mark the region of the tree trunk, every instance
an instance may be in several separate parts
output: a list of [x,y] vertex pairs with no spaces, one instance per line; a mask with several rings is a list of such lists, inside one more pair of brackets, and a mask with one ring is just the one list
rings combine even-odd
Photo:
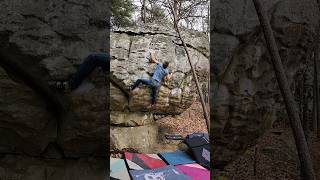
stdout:
[[[207,27],[207,34],[210,34],[210,5],[211,1],[209,1],[208,5],[208,9],[207,16],[208,14],[207,19],[208,24]],[[210,39],[210,38],[209,37],[209,39]]]
[[[186,52],[189,63],[193,74],[193,77],[195,81],[198,93],[199,94],[202,106],[205,120],[206,120],[206,122],[208,133],[210,133],[210,117],[207,111],[206,106],[204,99],[199,83],[196,73],[196,72],[191,61],[191,59],[186,45],[185,42],[184,42],[179,29],[178,26],[176,19],[177,19],[175,10],[174,9],[170,3],[171,2],[168,2],[169,6],[170,6],[173,17],[176,30],[184,48]],[[176,0],[173,1],[176,2]]]
[[[320,124],[320,116],[319,93],[318,76],[318,62],[320,58],[320,51],[319,53],[320,47],[320,19],[318,19],[318,29],[316,33],[318,33],[316,36],[316,43],[314,59],[315,81],[315,112],[316,110],[315,114],[316,118],[314,121],[314,125],[316,125],[316,133],[317,137],[320,137],[320,133],[318,133],[318,128]],[[317,4],[319,11],[320,9],[320,0],[317,0]]]
[[256,178],[257,175],[257,149],[258,151],[257,146],[255,146],[254,151],[254,158],[253,169],[253,173]]
[[[314,84],[314,78],[312,74],[313,72],[313,61],[312,63],[313,57],[313,48],[310,48],[311,49],[307,51],[306,60],[307,63],[305,68],[303,69],[302,90],[302,116],[300,116],[302,122],[304,133],[306,137],[307,142],[309,142],[311,133],[313,128],[313,117],[312,110],[313,105],[312,101],[314,100],[313,90]],[[313,47],[314,46],[314,42],[312,46]]]
[[[316,134],[318,134],[318,137],[320,136],[318,133],[318,128],[320,124],[320,116],[319,99],[319,93],[318,76],[318,67],[317,62],[320,58],[320,52],[319,54],[320,46],[320,37],[318,37],[318,42],[315,50],[314,65],[314,70],[315,76],[314,74],[315,80],[315,117],[316,117],[313,124],[314,126],[314,130]],[[319,29],[320,31],[320,28]]]
[[289,87],[288,83],[281,60],[273,33],[272,29],[270,24],[266,13],[260,0],[253,0],[256,9],[265,37],[267,46],[269,50],[270,54],[272,58],[271,58],[278,84],[284,100],[287,112],[295,140],[296,145],[299,157],[301,167],[302,177],[307,180],[315,180],[315,176],[311,159],[304,132],[302,128],[301,123],[294,99]]
[[178,5],[178,0],[173,0],[173,6],[171,6],[172,13],[173,13],[174,28],[177,32],[178,30],[179,19],[178,15],[179,13],[178,10],[179,12]]
[[146,8],[145,3],[146,5],[146,0],[142,0],[141,14],[141,18],[143,23],[146,23]]
[[318,42],[315,51],[315,53],[313,57],[314,65],[314,88],[313,86],[314,92],[314,116],[312,125],[313,129],[312,129],[315,135],[317,135],[319,114],[319,100],[318,95],[319,97],[318,86],[318,80],[317,63],[317,59],[319,55],[318,44],[319,44]]

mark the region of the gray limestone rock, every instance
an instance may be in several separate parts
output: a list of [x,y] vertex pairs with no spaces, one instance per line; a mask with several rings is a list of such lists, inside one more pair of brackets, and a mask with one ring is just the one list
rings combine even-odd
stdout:
[[[211,125],[212,130],[214,166],[223,166],[234,160],[242,154],[251,146],[271,127],[274,122],[287,119],[286,111],[274,73],[269,54],[265,44],[264,36],[261,30],[252,1],[248,0],[235,1],[229,0],[216,0],[213,9],[213,35],[211,40],[213,44],[213,55],[214,67],[213,71],[215,74],[214,79],[212,106],[212,113],[213,117]],[[316,1],[312,0],[303,1],[274,0],[270,1],[263,1],[270,17],[272,26],[289,84],[295,96],[303,123],[311,119],[312,106],[305,101],[307,97],[312,99],[312,89],[313,69],[313,60],[309,58],[311,53],[310,47],[314,41],[314,31],[317,26],[319,13],[317,8]]]

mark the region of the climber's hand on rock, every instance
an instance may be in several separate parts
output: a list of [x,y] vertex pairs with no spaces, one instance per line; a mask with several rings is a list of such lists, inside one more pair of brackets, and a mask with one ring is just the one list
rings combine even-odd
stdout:
[[158,64],[159,63],[156,58],[154,51],[152,54],[151,52],[151,57],[149,62],[151,63],[155,63]]
[[170,75],[165,76],[165,80],[168,81],[170,81],[172,79],[173,73],[168,74]]

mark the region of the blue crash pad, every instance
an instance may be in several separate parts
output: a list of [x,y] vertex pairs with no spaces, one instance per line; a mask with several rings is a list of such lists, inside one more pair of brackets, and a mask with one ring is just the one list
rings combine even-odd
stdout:
[[185,152],[178,150],[174,152],[159,153],[167,163],[171,165],[175,165],[188,164],[195,163],[195,161],[188,155]]

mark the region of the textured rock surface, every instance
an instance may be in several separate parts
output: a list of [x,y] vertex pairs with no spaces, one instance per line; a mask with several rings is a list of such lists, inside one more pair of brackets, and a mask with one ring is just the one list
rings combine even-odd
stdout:
[[[100,52],[106,49],[107,36],[105,19],[107,6],[107,1],[69,1],[59,0],[55,1],[39,0],[24,1],[12,0],[5,0],[0,2],[0,53],[1,57],[0,62],[0,154],[15,154],[25,156],[60,159],[75,158],[93,156],[106,156],[106,125],[107,119],[106,105],[107,101],[106,94],[107,89],[105,80],[106,76],[97,69],[86,81],[95,87],[81,92],[63,95],[54,91],[48,87],[48,81],[55,80],[67,80],[76,70],[78,66],[90,52]],[[33,167],[23,173],[31,175],[24,179],[44,179],[41,173],[45,173],[47,169],[43,168],[33,176],[33,172],[38,168]],[[20,159],[14,157],[7,161],[1,158],[2,167],[11,162],[20,161]],[[40,165],[47,163],[46,160],[38,160],[30,162]],[[64,179],[71,179],[75,171],[69,173]],[[28,166],[28,161],[22,160],[21,166]],[[56,165],[52,165],[49,169],[55,169]],[[91,169],[84,167],[84,172]],[[63,173],[63,168],[56,173]],[[63,164],[63,160],[57,164]],[[101,164],[95,167],[99,169]],[[83,179],[87,178],[88,173]]]
[[[158,100],[157,113],[166,114],[179,114],[192,103],[195,90],[192,87],[193,82],[189,64],[184,50],[170,28],[165,29],[164,27],[152,26],[146,26],[138,29],[130,28],[117,30],[111,33],[110,52],[112,57],[111,64],[111,74],[112,82],[120,87],[121,90],[125,91],[139,78],[143,78],[150,79],[156,64],[150,64],[146,58],[146,53],[149,48],[155,51],[157,57],[160,62],[169,61],[170,63],[169,68],[178,71],[174,74],[172,82],[163,83],[159,93]],[[185,32],[184,35],[189,38],[186,42],[191,46],[189,50],[193,63],[200,74],[209,72],[208,49],[208,41],[205,35],[200,33],[191,33]],[[142,88],[140,93],[129,98],[129,109],[135,111],[146,111],[147,104],[150,104],[150,93],[148,88]]]
[[46,105],[41,96],[39,95],[30,88],[21,82],[17,82],[10,78],[3,68],[0,67],[0,117],[0,153],[25,153],[31,155],[39,155],[46,147],[50,142],[55,140],[56,136],[56,126],[57,126],[55,118],[45,109]]
[[[214,161],[216,166],[222,166],[235,159],[257,140],[276,120],[287,118],[286,112],[273,70],[269,54],[266,48],[263,33],[259,27],[259,23],[252,1],[248,0],[235,1],[229,0],[225,1],[219,0],[215,0],[213,9],[212,20],[214,28],[212,33],[213,49],[212,61],[214,64],[213,73],[214,85],[212,89],[214,95],[212,99],[213,109],[213,117],[212,130],[214,142],[213,150]],[[276,38],[281,57],[283,62],[290,86],[295,96],[300,109],[302,121],[306,122],[311,117],[312,108],[305,100],[312,97],[313,65],[310,58],[311,50],[308,46],[312,45],[318,20],[317,19],[319,13],[317,9],[316,1],[311,0],[303,1],[273,0],[271,1],[262,1],[266,6]]]
[[124,112],[112,111],[110,114],[110,124],[115,125],[130,126],[128,127],[135,126],[141,126],[150,124],[153,122],[154,122],[153,116],[151,113],[137,112]]
[[153,153],[153,149],[155,145],[159,143],[157,140],[158,140],[158,128],[156,124],[152,124],[150,125],[131,127],[111,127],[110,130],[110,144],[111,142],[110,148],[113,149],[118,149],[131,148],[136,150],[140,152],[149,153]]
[[85,158],[77,160],[68,160],[62,161],[50,159],[44,160],[21,156],[16,156],[8,155],[1,158],[0,161],[0,175],[1,179],[29,180],[45,180],[43,179],[52,180],[60,179],[63,180],[78,180],[101,179],[105,179],[106,175],[106,159],[101,159]]
[[[32,74],[44,81],[59,79],[67,79],[75,71],[77,67],[90,52],[98,52],[105,48],[106,38],[106,32],[104,20],[106,14],[96,10],[107,5],[101,1],[94,3],[90,1],[75,3],[71,1],[42,1],[22,2],[18,1],[1,1],[0,6],[3,10],[0,15],[1,51],[9,50],[8,55],[18,54],[21,59],[21,65],[25,66],[27,71],[32,70]],[[57,127],[61,128],[61,136],[59,140],[63,150],[68,149],[65,155],[84,156],[102,152],[101,140],[105,138],[106,126],[106,94],[105,75],[96,70],[89,80],[96,87],[78,94],[68,94],[60,99],[65,99],[74,115],[73,120],[67,119],[61,123],[50,111],[51,107],[47,107],[50,103],[37,92],[34,87],[29,87],[20,76],[8,68],[1,68],[1,94],[0,105],[1,109],[0,130],[1,137],[13,137],[7,141],[19,143],[14,146],[9,146],[7,142],[0,141],[3,151],[11,150],[34,155],[41,153],[50,142],[54,141],[58,138]],[[8,86],[13,90],[7,90]]]
[[[192,77],[190,66],[181,43],[177,38],[173,29],[162,26],[150,24],[142,27],[132,27],[116,29],[111,34],[110,40],[111,68],[111,116],[111,139],[112,149],[133,148],[141,152],[151,152],[160,143],[157,138],[158,130],[153,119],[153,113],[166,115],[175,114],[180,114],[189,107],[194,102],[196,95],[195,86]],[[155,68],[155,64],[150,64],[146,58],[147,49],[152,49],[156,54],[157,59],[161,62],[170,61],[169,69],[176,70],[172,81],[163,83],[159,91],[157,98],[157,106],[155,110],[151,111],[147,108],[151,102],[150,89],[141,85],[137,93],[131,94],[128,91],[129,87],[139,78],[143,78],[150,79]],[[192,61],[199,76],[201,76],[201,83],[206,84],[208,80],[209,65],[208,56],[208,37],[204,34],[198,32],[188,31],[183,31],[183,35],[188,46]],[[125,126],[133,126],[129,128]],[[150,117],[146,118],[147,114]]]

